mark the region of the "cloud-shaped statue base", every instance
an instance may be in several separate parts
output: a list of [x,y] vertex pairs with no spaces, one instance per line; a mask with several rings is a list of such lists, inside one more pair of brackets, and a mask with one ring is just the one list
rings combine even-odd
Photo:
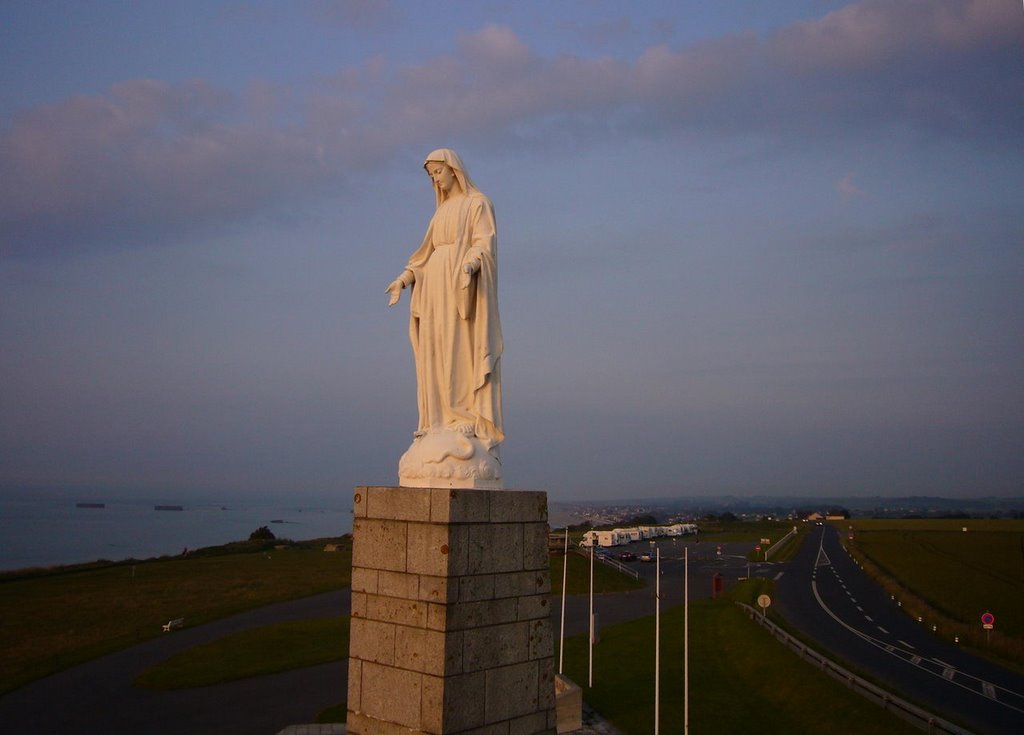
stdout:
[[399,484],[404,487],[426,487],[486,489],[490,490],[503,489],[500,461],[487,450],[484,444],[474,435],[447,430],[433,430],[416,438],[401,458],[399,464]]

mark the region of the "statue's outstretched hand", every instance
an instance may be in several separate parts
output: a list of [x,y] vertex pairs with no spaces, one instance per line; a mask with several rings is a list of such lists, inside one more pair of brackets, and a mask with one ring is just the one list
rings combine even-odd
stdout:
[[386,288],[385,293],[390,294],[388,306],[393,306],[400,300],[401,290],[406,287],[400,279],[395,279]]
[[463,265],[463,273],[460,280],[460,287],[463,289],[467,289],[471,281],[472,276],[480,270],[481,262],[479,259],[474,259],[467,262]]

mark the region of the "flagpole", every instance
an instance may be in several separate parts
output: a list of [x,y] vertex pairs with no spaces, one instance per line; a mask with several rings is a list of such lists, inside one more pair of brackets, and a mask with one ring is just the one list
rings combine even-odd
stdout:
[[561,618],[559,648],[559,674],[563,674],[563,660],[564,642],[567,589],[566,591],[567,577],[568,554],[569,528],[567,526],[565,530],[565,543],[563,561],[562,596],[561,603]]
[[589,644],[588,649],[589,653],[588,664],[588,687],[592,687],[593,677],[593,647],[595,630],[594,629],[593,592],[594,556],[594,540],[592,537],[590,549],[590,574],[589,607]]
[[656,629],[655,652],[655,694],[654,735],[659,735],[660,713],[660,547],[656,547]]
[[684,713],[683,717],[684,721],[684,735],[688,735],[689,731],[689,669],[688,614],[688,547],[684,547]]

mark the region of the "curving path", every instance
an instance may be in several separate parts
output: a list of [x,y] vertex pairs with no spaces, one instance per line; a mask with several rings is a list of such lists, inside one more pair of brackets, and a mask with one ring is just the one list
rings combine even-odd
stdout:
[[85,733],[92,735],[257,735],[261,733],[272,735],[292,723],[311,721],[320,710],[344,701],[348,665],[344,661],[208,687],[162,692],[138,689],[131,684],[143,670],[189,647],[221,638],[240,630],[282,622],[350,613],[350,595],[348,589],[263,607],[195,628],[186,628],[39,680],[0,698],[0,731],[9,735],[63,735]]

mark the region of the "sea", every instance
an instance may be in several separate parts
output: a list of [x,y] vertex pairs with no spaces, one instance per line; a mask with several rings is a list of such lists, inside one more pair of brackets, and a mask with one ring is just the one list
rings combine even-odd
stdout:
[[0,571],[6,571],[108,560],[142,559],[179,554],[183,551],[248,539],[254,530],[266,525],[276,537],[295,541],[340,536],[352,530],[351,497],[345,492],[336,499],[313,498],[301,500],[284,496],[279,500],[191,496],[184,498],[138,498],[91,493],[17,493],[0,493]]

